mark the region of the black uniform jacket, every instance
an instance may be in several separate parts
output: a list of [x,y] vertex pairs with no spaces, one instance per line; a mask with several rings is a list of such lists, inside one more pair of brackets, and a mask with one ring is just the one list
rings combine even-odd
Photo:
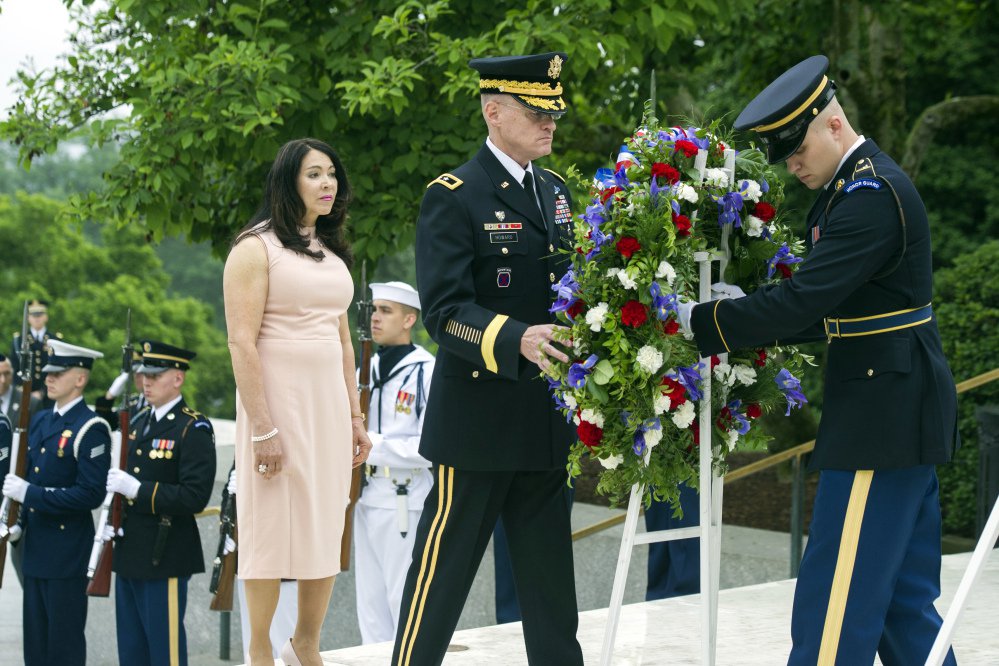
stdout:
[[[867,140],[848,157],[828,188],[819,195],[808,216],[807,240],[811,251],[792,278],[743,298],[696,305],[690,321],[699,348],[703,355],[782,342],[825,338],[823,318],[860,318],[918,308],[932,302],[931,248],[928,221],[923,204],[910,178],[871,140]],[[865,336],[834,338],[829,343],[822,418],[810,466],[814,469],[887,469],[948,462],[956,446],[956,392],[934,319],[919,326]],[[873,184],[854,184],[866,180],[877,181]]]
[[[40,369],[46,365],[48,358],[47,344],[49,339],[63,340],[62,332],[50,333],[48,326],[41,342],[32,336],[29,343],[29,349],[32,356],[32,391],[44,391],[46,374]],[[13,338],[9,359],[15,374],[19,372],[20,366],[21,334],[16,333]]]
[[568,263],[558,249],[570,247],[571,203],[569,189],[558,175],[533,166],[546,221],[529,195],[484,145],[474,158],[450,174],[444,174],[429,185],[420,209],[416,242],[417,277],[425,326],[439,346],[419,452],[430,461],[472,471],[548,470],[564,467],[573,432],[555,406],[538,368],[520,354],[520,340],[528,326],[556,321],[548,310],[553,300],[552,284],[560,280]]
[[[149,579],[187,576],[205,571],[201,540],[194,515],[204,509],[210,498],[216,470],[216,455],[213,429],[207,417],[187,407],[182,398],[164,417],[143,433],[152,412],[149,408],[142,410],[130,424],[128,462],[125,471],[139,479],[141,483],[137,498],[125,502],[123,523],[124,535],[114,544],[113,571],[130,578]],[[164,529],[165,541],[158,566],[152,563],[157,540]],[[161,526],[164,518],[170,519],[169,528]]]

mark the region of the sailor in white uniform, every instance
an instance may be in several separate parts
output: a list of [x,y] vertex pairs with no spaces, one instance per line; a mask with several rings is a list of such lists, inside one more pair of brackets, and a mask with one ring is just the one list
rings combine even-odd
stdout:
[[368,419],[368,433],[373,446],[365,467],[365,484],[355,509],[355,570],[358,621],[363,644],[393,640],[395,636],[404,585],[411,560],[416,531],[425,499],[433,484],[431,465],[418,451],[425,410],[435,358],[422,347],[412,343],[411,334],[420,314],[418,292],[405,282],[392,282],[371,284],[373,307],[371,320],[372,338],[379,347],[371,362],[371,398]]

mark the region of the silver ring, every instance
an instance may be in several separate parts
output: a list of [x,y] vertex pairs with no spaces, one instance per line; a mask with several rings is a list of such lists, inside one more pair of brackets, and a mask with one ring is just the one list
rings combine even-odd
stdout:
[[259,464],[257,470],[258,472],[262,474],[266,474],[268,470],[268,466],[264,464]]

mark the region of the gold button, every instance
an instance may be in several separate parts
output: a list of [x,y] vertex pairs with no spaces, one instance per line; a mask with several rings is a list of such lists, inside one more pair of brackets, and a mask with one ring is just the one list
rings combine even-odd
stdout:
[[555,283],[556,277],[554,273],[550,273],[550,281]]
[[62,530],[66,529],[65,528],[64,524],[60,524],[60,529]]
[[35,509],[33,508],[28,509],[31,511],[29,512],[35,512]]
[[138,467],[134,467],[133,469],[134,473],[138,473],[140,472],[140,468]]
[[868,369],[867,372],[868,377],[870,377],[874,375],[874,370],[872,369]]
[[36,466],[35,468],[34,466],[34,472],[37,473],[40,471],[40,468]]
[[42,447],[40,450],[40,452],[44,454],[46,450],[45,447]]
[[548,250],[549,248],[549,252],[554,252],[554,248],[553,244],[550,244]]
[[127,502],[129,506],[130,506],[134,505],[134,501],[132,500],[128,500]]
[[140,456],[142,455],[142,451],[137,449],[136,451],[136,455]]
[[505,255],[509,253],[509,251],[507,247],[503,247],[502,249],[501,247],[501,253]]
[[479,370],[478,372],[477,370],[472,372],[472,377],[474,378],[478,378],[479,374]]

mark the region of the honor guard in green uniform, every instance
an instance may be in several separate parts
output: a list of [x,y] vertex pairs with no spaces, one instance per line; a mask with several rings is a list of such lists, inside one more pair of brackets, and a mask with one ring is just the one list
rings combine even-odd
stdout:
[[[931,243],[926,210],[912,181],[875,142],[855,132],[836,97],[836,85],[827,75],[828,60],[815,55],[789,69],[766,88],[739,115],[735,128],[756,131],[771,163],[784,161],[791,175],[819,194],[807,217],[808,254],[793,277],[744,297],[681,306],[702,356],[785,341],[828,340],[822,419],[810,465],[821,473],[808,540],[795,590],[790,664],[871,664],[877,651],[884,664],[923,664],[942,621],[933,604],[940,592],[941,520],[935,465],[949,462],[957,444],[955,385],[944,355],[932,305]],[[787,375],[776,379],[790,401],[799,399],[796,379]],[[716,291],[732,293],[729,285],[716,285]]]
[[419,451],[433,465],[434,485],[425,502],[406,582],[392,662],[394,666],[440,665],[495,523],[503,517],[522,614],[525,643],[530,664],[569,666],[583,662],[576,636],[577,621],[566,466],[567,453],[574,434],[555,408],[540,370],[548,366],[549,356],[568,361],[554,340],[553,285],[565,271],[566,259],[558,250],[570,248],[571,196],[562,178],[533,161],[550,153],[557,120],[566,112],[560,75],[567,58],[564,53],[476,59],[469,63],[480,75],[481,108],[489,136],[471,161],[431,181],[424,196],[417,225],[416,256],[418,286],[426,329],[439,345]]
[[148,404],[134,417],[127,437],[128,459],[126,470],[111,469],[107,476],[106,490],[121,493],[126,499],[122,529],[114,548],[115,598],[119,664],[187,665],[186,633],[183,625],[190,575],[205,572],[201,541],[195,517],[209,502],[217,466],[213,428],[208,418],[187,406],[181,392],[194,352],[160,342],[142,342],[142,364],[137,371],[143,378],[143,389]]
[[[51,332],[47,327],[49,302],[41,299],[34,299],[28,302],[28,314],[29,334],[32,338],[29,342],[30,353],[34,356],[32,366],[34,370],[31,389],[34,396],[41,400],[43,407],[49,407],[53,404],[46,392],[44,367],[47,363],[48,353],[48,343],[50,339],[62,340],[63,336],[61,332]],[[20,333],[14,333],[10,358],[15,375],[19,370],[20,364],[21,337]]]

